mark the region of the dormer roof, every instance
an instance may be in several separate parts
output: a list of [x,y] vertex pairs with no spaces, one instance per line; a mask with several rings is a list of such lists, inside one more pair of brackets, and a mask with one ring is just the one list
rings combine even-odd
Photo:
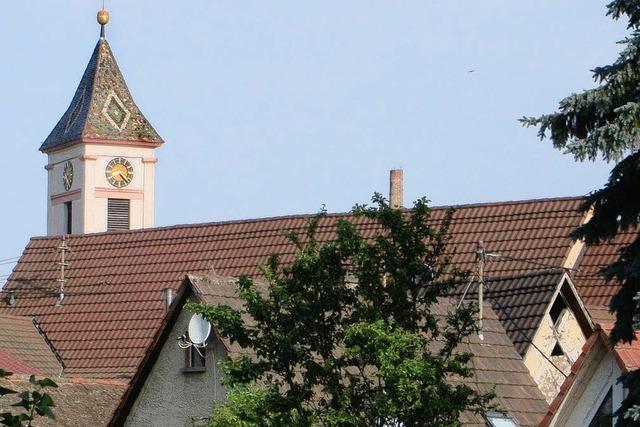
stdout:
[[148,144],[154,146],[164,143],[162,139],[137,106],[132,97],[107,40],[101,36],[97,44],[70,105],[50,134],[40,147],[40,151],[47,152],[66,144],[76,142],[124,142]]

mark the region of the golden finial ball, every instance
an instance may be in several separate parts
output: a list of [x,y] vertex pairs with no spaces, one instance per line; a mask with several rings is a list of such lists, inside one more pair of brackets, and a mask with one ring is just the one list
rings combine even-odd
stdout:
[[105,25],[109,23],[109,13],[107,10],[103,9],[97,13],[97,20],[100,25]]

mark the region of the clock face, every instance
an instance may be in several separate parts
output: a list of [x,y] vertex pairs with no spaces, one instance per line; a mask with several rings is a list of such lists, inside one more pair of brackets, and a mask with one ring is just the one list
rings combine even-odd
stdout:
[[133,168],[129,161],[123,158],[119,157],[111,160],[107,165],[105,172],[108,182],[115,187],[120,188],[127,186],[133,180]]
[[66,191],[69,191],[73,183],[74,174],[73,170],[73,166],[71,162],[67,161],[64,166],[62,177],[63,185]]

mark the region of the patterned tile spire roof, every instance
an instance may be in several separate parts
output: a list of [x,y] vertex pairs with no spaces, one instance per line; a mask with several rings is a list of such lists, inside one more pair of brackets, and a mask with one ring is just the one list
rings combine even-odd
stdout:
[[164,142],[134,102],[108,42],[104,37],[100,37],[70,105],[67,110],[41,146],[39,151],[46,152],[65,144],[79,141],[92,142],[115,141],[124,142],[147,143],[151,145],[158,145]]

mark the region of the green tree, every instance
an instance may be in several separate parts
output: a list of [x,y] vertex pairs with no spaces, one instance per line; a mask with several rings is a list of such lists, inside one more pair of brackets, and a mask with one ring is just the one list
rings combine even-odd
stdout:
[[[538,127],[541,140],[549,136],[555,147],[573,155],[579,161],[596,159],[600,157],[608,161],[617,161],[604,188],[590,194],[582,206],[583,211],[593,208],[593,218],[573,233],[573,237],[584,239],[589,245],[612,239],[618,232],[636,229],[640,216],[640,109],[640,0],[614,0],[607,5],[608,15],[617,20],[623,18],[628,20],[629,35],[619,43],[624,46],[613,64],[595,68],[593,74],[597,87],[578,94],[573,94],[560,101],[558,112],[538,117],[526,117],[521,120],[525,125]],[[639,313],[634,298],[640,291],[640,236],[622,250],[617,261],[603,269],[602,274],[608,281],[616,281],[622,286],[610,303],[610,310],[616,314],[616,321],[611,336],[611,344],[635,340],[634,319]],[[632,406],[640,403],[640,373],[636,371],[622,378],[623,384],[629,388],[629,394],[618,414],[623,414]],[[630,417],[640,413],[638,407],[625,418],[619,417],[619,425],[632,422]]]
[[[11,427],[31,427],[37,416],[46,417],[53,419],[55,418],[50,408],[55,406],[53,400],[50,395],[41,391],[46,387],[57,388],[57,384],[53,380],[46,378],[38,381],[33,375],[29,377],[29,381],[32,386],[32,390],[18,392],[0,385],[0,397],[16,394],[19,400],[10,406],[23,409],[18,413],[6,412],[0,413],[0,425]],[[9,377],[13,374],[0,368],[0,379]]]
[[[459,414],[464,410],[481,411],[489,405],[494,393],[481,394],[463,383],[474,373],[469,365],[470,354],[458,351],[458,345],[475,329],[474,314],[476,307],[463,307],[446,315],[434,309],[441,297],[464,276],[452,268],[445,251],[451,212],[447,214],[439,227],[433,228],[426,200],[418,200],[411,211],[392,210],[383,198],[376,194],[373,207],[355,206],[353,221],[338,220],[335,227],[335,237],[326,243],[319,243],[316,234],[323,214],[310,220],[306,234],[288,236],[298,249],[293,262],[282,263],[275,254],[262,269],[263,281],[255,282],[245,277],[239,279],[237,293],[245,304],[246,314],[229,307],[190,303],[187,308],[204,316],[226,337],[255,352],[255,358],[243,357],[222,364],[225,374],[225,384],[232,390],[226,403],[214,408],[210,426],[389,426],[458,425]],[[375,237],[364,238],[359,229],[375,230]]]

